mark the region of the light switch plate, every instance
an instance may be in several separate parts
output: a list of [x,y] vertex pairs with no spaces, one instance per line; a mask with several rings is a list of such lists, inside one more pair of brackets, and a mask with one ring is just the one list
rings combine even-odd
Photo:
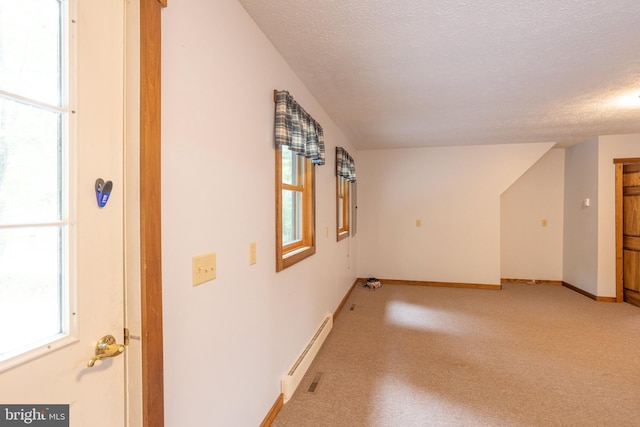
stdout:
[[251,242],[249,245],[249,265],[251,265],[256,264],[257,260],[256,261],[257,255],[256,248],[256,244],[255,242]]
[[207,254],[200,255],[192,257],[192,285],[196,286],[216,278],[216,253],[209,253]]

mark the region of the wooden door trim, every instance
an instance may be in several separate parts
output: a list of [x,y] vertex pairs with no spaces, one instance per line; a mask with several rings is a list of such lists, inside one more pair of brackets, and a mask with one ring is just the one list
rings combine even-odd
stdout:
[[161,9],[167,3],[156,0],[141,0],[140,5],[140,208],[141,320],[142,344],[142,407],[143,427],[164,427],[163,346],[161,228],[161,37]]
[[640,158],[621,158],[617,159],[614,159],[613,162],[615,164],[625,164],[636,163],[640,163]]
[[615,166],[615,208],[616,240],[616,302],[624,302],[624,288],[623,277],[624,273],[623,256],[623,229],[624,225],[623,220],[623,168],[625,164],[640,163],[640,158],[628,158],[624,159],[614,159],[613,162]]
[[616,302],[623,302],[623,163],[619,163],[615,162],[615,208],[616,258]]

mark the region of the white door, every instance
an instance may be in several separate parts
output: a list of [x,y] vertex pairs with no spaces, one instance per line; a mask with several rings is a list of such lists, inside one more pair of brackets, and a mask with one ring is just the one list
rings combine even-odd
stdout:
[[[123,345],[124,252],[123,247],[124,175],[123,171],[124,51],[124,1],[102,0],[0,0],[0,404],[43,405],[70,404],[70,426],[80,427],[123,426],[125,422],[125,357],[121,355],[96,361],[93,367],[88,366],[100,338],[109,334]],[[105,207],[99,207],[94,186],[98,178],[114,183]],[[0,425],[4,425],[5,411],[0,411]]]

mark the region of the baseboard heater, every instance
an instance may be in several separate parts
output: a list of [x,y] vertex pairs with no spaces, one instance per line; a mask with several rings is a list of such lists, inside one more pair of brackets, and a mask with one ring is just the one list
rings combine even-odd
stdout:
[[292,396],[310,365],[332,328],[333,318],[332,314],[328,313],[322,322],[314,335],[304,350],[292,366],[288,372],[283,378],[281,384],[281,391],[284,396],[284,403],[286,403]]

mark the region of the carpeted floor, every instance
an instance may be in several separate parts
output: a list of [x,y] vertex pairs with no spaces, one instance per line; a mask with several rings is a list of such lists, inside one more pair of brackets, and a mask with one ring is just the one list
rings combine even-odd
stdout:
[[[385,285],[374,291],[357,286],[335,323],[332,331],[291,400],[285,404],[272,425],[293,427],[350,426],[640,426],[640,308],[626,304],[598,303],[561,286],[543,285],[505,284],[502,291],[393,285]],[[314,393],[307,391],[318,373],[322,375]]]

